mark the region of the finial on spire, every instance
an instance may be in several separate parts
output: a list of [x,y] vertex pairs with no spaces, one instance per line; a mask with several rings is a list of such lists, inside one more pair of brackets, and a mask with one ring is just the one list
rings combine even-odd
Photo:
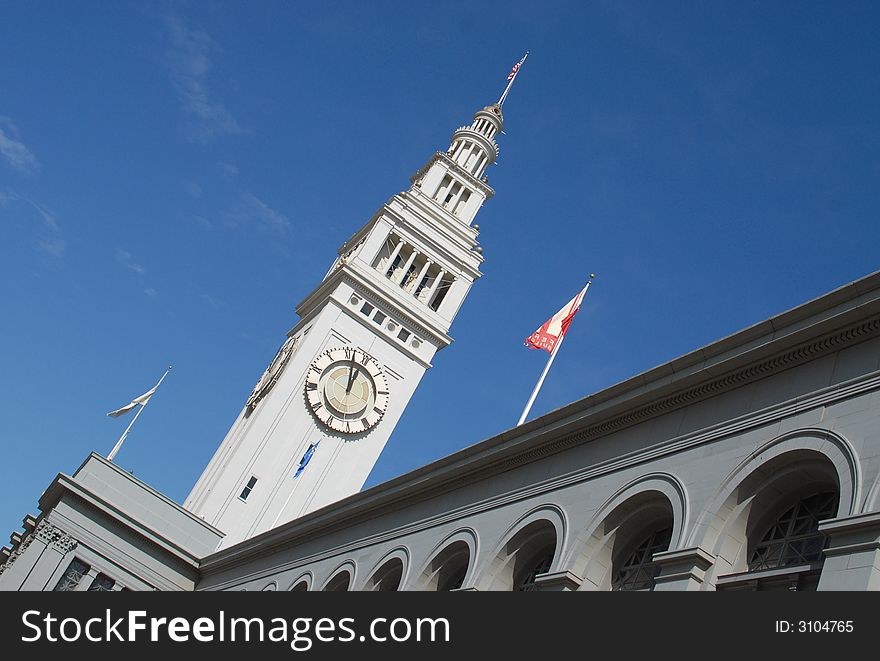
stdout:
[[508,83],[497,104],[500,108],[503,104],[519,71],[529,54],[527,50],[523,58],[518,63],[514,65],[508,76]]

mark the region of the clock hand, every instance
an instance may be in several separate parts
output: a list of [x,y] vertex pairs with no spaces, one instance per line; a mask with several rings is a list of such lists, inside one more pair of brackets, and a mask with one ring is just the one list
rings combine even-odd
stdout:
[[350,366],[349,379],[345,391],[347,395],[349,393],[354,379],[354,366],[353,362]]

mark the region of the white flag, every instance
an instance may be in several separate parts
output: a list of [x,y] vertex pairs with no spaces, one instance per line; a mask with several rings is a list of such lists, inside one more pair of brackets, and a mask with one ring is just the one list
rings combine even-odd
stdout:
[[142,395],[132,400],[129,404],[114,411],[107,413],[108,416],[115,418],[120,416],[130,411],[139,404],[146,404],[150,398],[156,391],[158,387],[158,384]]

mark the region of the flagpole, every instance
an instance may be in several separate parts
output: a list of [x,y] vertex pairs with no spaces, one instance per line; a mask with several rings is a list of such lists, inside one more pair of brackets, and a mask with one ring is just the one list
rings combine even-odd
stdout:
[[[564,339],[566,334],[564,332],[559,340],[555,345],[546,365],[526,405],[516,426],[521,426],[524,422],[542,386],[546,376]],[[583,290],[579,299],[577,307],[580,305],[584,297],[592,282],[594,276],[592,275]]]
[[[288,496],[283,506],[279,511],[272,524],[271,528],[274,528],[283,514],[285,510],[297,488],[298,482],[291,491]],[[320,438],[315,445],[315,449],[320,443],[321,439]]]
[[[141,412],[149,402],[149,398],[146,402],[141,404],[137,412],[107,457],[108,461],[112,462]],[[169,366],[166,371],[160,379],[155,387],[156,391],[171,370],[173,366]]]
[[512,76],[498,102],[498,106],[502,106],[510,90],[515,79],[523,65],[529,54],[529,51],[526,51],[526,53],[522,60],[521,60],[517,69],[513,76]]

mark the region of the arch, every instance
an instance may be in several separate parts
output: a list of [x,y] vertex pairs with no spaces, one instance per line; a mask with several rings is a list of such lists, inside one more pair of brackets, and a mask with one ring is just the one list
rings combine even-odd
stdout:
[[277,591],[278,587],[278,585],[276,581],[271,581],[271,582],[267,584],[263,587],[261,591]]
[[405,583],[410,563],[410,552],[406,547],[402,546],[394,549],[387,553],[374,567],[362,588],[365,591],[399,591]]
[[296,578],[289,586],[288,591],[310,591],[314,582],[314,576],[309,570]]
[[857,514],[860,499],[861,473],[858,459],[848,442],[839,435],[825,429],[805,428],[787,432],[764,443],[741,462],[722,483],[690,535],[688,546],[700,546],[717,558],[703,586],[711,590],[719,576],[747,571],[750,549],[755,545],[755,535],[783,511],[802,499],[823,492],[834,492],[838,494],[837,517]]
[[862,511],[866,513],[876,511],[880,508],[880,473],[875,480],[865,499]]
[[355,562],[349,560],[338,566],[329,576],[322,586],[321,591],[350,591],[357,575]]
[[522,583],[530,572],[546,561],[546,565],[541,567],[543,573],[554,571],[559,564],[566,543],[568,524],[564,511],[556,505],[550,504],[539,506],[519,518],[507,531],[492,553],[485,561],[475,583],[477,589],[493,591],[509,591],[522,588],[518,584]]
[[570,571],[584,579],[579,590],[610,590],[615,573],[639,544],[654,533],[664,532],[669,531],[668,549],[679,549],[689,522],[689,500],[686,489],[678,478],[671,474],[657,472],[638,477],[622,487],[605,501],[581,533],[566,564]]
[[458,588],[470,585],[474,573],[475,561],[478,556],[478,539],[476,531],[471,528],[464,528],[450,534],[437,544],[428,555],[428,559],[414,576],[411,588],[420,591],[446,591],[452,589],[461,580]]

